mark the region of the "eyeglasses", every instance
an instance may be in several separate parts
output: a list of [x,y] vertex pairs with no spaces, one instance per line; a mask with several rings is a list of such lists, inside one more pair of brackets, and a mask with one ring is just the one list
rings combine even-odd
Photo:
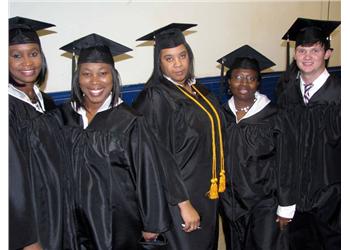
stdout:
[[235,81],[240,82],[244,82],[244,80],[249,83],[251,83],[257,81],[257,77],[256,76],[246,75],[248,76],[240,75],[232,75],[231,78],[232,79]]

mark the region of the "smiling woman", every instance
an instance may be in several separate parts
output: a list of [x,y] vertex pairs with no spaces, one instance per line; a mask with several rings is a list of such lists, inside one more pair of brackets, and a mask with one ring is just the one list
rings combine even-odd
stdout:
[[30,122],[55,106],[51,98],[39,89],[46,77],[47,67],[45,58],[37,31],[55,25],[22,17],[14,17],[9,19],[9,82],[8,86],[9,102],[9,181],[10,241],[10,249],[20,249],[30,247],[30,249],[61,249],[61,245],[55,241],[55,237],[61,237],[59,219],[62,211],[59,207],[61,201],[56,194],[60,192],[60,183],[55,182],[52,176],[58,176],[59,170],[46,168],[41,170],[39,164],[33,162],[31,152],[34,148],[29,137],[31,133],[26,130]]
[[100,108],[111,93],[113,86],[112,66],[106,63],[82,63],[79,67],[79,79],[80,87],[84,97],[84,105],[86,109],[87,113],[88,122],[90,122],[98,110]]

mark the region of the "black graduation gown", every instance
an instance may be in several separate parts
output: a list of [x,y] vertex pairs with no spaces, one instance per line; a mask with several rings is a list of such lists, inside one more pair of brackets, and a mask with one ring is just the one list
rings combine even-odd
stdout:
[[225,115],[226,127],[225,159],[227,167],[227,174],[228,190],[221,195],[225,215],[230,221],[230,226],[225,233],[231,249],[248,250],[258,249],[273,250],[279,250],[286,249],[287,243],[276,222],[277,205],[288,206],[294,203],[293,197],[290,193],[291,183],[290,177],[293,173],[293,165],[286,161],[285,156],[289,154],[285,151],[287,143],[284,129],[289,128],[285,124],[285,120],[274,105],[270,103],[257,113],[236,123],[236,117],[226,102],[223,106]]
[[168,164],[172,167],[172,159],[156,145],[143,118],[138,115],[133,110],[123,103],[113,108],[97,113],[86,129],[82,130],[83,123],[80,115],[73,110],[69,102],[61,107],[61,117],[65,126],[79,128],[81,132],[72,136],[72,142],[73,175],[75,203],[75,214],[78,228],[78,241],[82,249],[140,249],[141,231],[156,232],[163,232],[168,230],[170,219],[166,197],[171,202],[176,202],[182,197],[172,196],[165,196],[164,191],[182,188],[171,183],[167,186],[160,180],[168,173],[159,166]]
[[[173,155],[181,172],[182,177],[187,189],[190,201],[201,217],[201,229],[188,233],[184,232],[181,225],[183,222],[177,206],[170,206],[173,224],[171,230],[165,234],[169,241],[169,249],[193,250],[196,249],[206,250],[215,248],[217,243],[216,235],[217,231],[217,210],[218,200],[210,200],[206,195],[210,188],[210,180],[212,176],[212,151],[211,124],[207,115],[200,107],[187,97],[172,83],[165,79],[159,83],[148,83],[138,97],[133,106],[144,115],[158,139]],[[220,108],[215,96],[211,93],[201,84],[194,85],[207,97],[218,110]],[[215,115],[202,98],[196,99],[211,113],[215,121]],[[219,173],[219,159],[217,162],[217,173]],[[219,141],[216,137],[217,150],[219,147]],[[215,155],[219,156],[219,149]]]
[[[52,126],[40,126],[40,121],[37,125],[34,121],[43,116],[40,112],[36,111],[31,105],[10,95],[9,96],[9,125],[12,129],[11,138],[18,146],[19,144],[17,155],[22,155],[24,160],[25,168],[29,174],[30,191],[34,209],[34,214],[31,218],[37,227],[32,229],[37,235],[37,239],[44,249],[62,249],[62,225],[63,211],[61,185],[62,181],[61,176],[61,169],[62,165],[55,163],[60,157],[55,148],[51,151],[48,147],[55,141],[56,134],[46,130]],[[14,225],[10,224],[10,228],[15,228],[16,234],[10,236],[10,240],[17,237],[22,234],[26,236],[28,228],[19,228],[20,224]],[[44,94],[44,104],[47,110],[53,102]],[[47,135],[42,137],[33,132],[33,128],[45,131],[40,133]],[[12,154],[17,151],[10,151],[10,159],[16,157]],[[21,177],[11,176],[11,180],[18,179]],[[10,183],[10,189],[13,184]]]
[[290,146],[295,149],[294,156],[296,166],[295,185],[295,191],[297,198],[297,210],[293,220],[290,224],[289,228],[291,240],[291,248],[296,249],[340,249],[340,218],[341,196],[340,184],[341,180],[341,108],[340,90],[341,90],[340,80],[336,77],[331,75],[324,84],[311,98],[307,106],[304,104],[300,87],[300,80],[298,79],[289,82],[287,89],[283,92],[279,98],[279,105],[285,109],[293,122],[293,128],[291,131],[295,138],[295,144]]
[[9,149],[8,147],[9,155],[9,237],[9,249],[13,250],[23,248],[23,247],[34,243],[38,241],[38,238],[36,232],[36,225],[35,221],[33,203],[30,184],[29,173],[25,163],[26,161],[18,144],[19,142],[14,137],[14,130],[11,125],[9,128]]
[[335,228],[340,228],[340,192],[341,170],[341,114],[340,79],[335,76],[330,75],[326,82],[312,97],[307,105],[304,104],[300,87],[300,80],[290,81],[289,87],[282,94],[279,98],[279,104],[289,115],[293,123],[293,131],[295,138],[295,163],[297,168],[295,180],[297,199],[297,211],[313,211],[319,214],[320,218]]

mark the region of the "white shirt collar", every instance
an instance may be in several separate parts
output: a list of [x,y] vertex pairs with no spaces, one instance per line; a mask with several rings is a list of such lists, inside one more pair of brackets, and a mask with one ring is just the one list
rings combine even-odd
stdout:
[[[76,103],[72,101],[71,105],[74,110],[80,115],[81,115],[83,122],[83,127],[85,130],[88,125],[89,125],[88,120],[86,113],[86,111],[83,107],[79,107],[79,109],[76,108]],[[102,112],[111,108],[110,105],[112,99],[112,95],[110,94],[106,99],[102,105],[100,107],[96,113]],[[115,107],[124,102],[123,101],[121,98],[118,98],[118,100],[114,106],[112,107]]]
[[[260,91],[256,91],[255,94],[256,101],[255,101],[253,105],[248,111],[241,119],[240,121],[244,119],[248,118],[254,115],[259,112],[266,106],[271,102],[269,98],[265,95],[258,92]],[[233,95],[229,100],[228,103],[229,106],[236,118],[236,123],[238,123],[238,122],[236,114],[237,110],[235,106],[234,99]]]
[[[314,87],[310,88],[309,93],[310,98],[322,87],[328,78],[330,74],[329,73],[327,70],[328,69],[325,69],[320,76],[313,81],[313,86]],[[300,77],[300,87],[302,95],[304,94],[305,86],[306,83],[304,81],[302,77]]]
[[34,84],[33,89],[38,99],[38,102],[34,103],[32,103],[29,97],[22,91],[18,89],[11,84],[9,82],[8,87],[8,94],[29,104],[35,108],[38,112],[44,113],[45,111],[44,103],[42,95],[38,87]]
[[[163,74],[164,77],[169,81],[178,86],[182,86],[182,85],[174,81],[174,80],[167,76]],[[188,82],[189,87],[190,86],[196,84],[196,79],[194,78],[192,79]]]

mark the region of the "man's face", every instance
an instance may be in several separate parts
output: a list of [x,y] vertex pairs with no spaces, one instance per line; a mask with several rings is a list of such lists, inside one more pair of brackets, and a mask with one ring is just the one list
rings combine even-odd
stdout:
[[296,61],[298,67],[302,74],[303,75],[308,75],[317,77],[324,71],[325,67],[325,60],[329,59],[329,58],[331,54],[331,50],[329,50],[325,51],[324,47],[319,43],[316,43],[310,46],[306,46],[300,45],[296,47],[295,52],[294,58]]

